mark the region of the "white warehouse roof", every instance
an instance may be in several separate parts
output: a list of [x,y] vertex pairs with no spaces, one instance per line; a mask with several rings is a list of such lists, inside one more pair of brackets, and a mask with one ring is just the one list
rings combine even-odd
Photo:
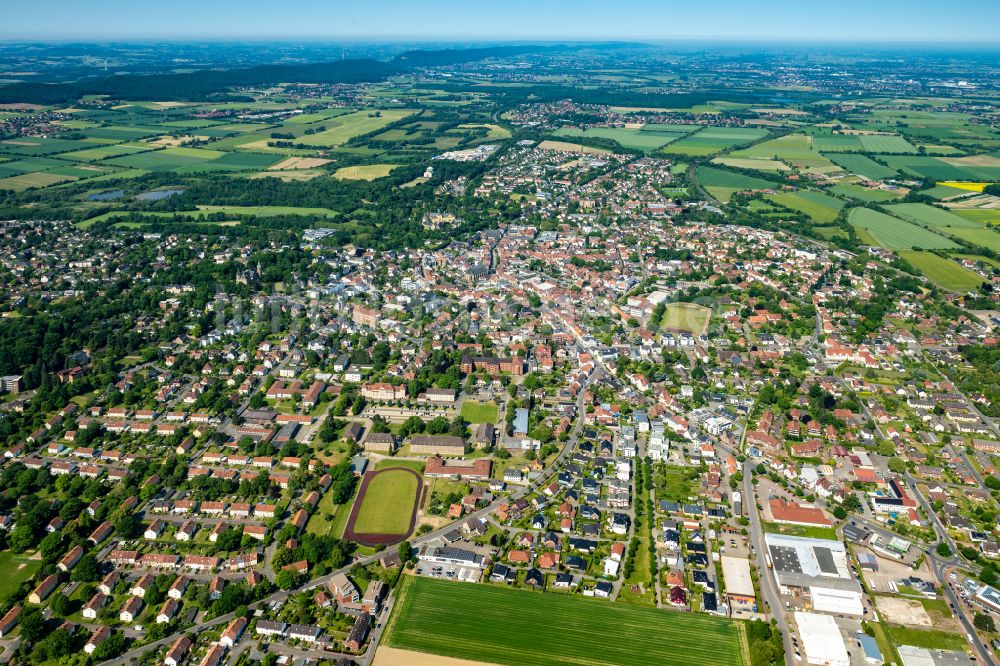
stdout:
[[794,618],[799,630],[807,663],[816,666],[850,666],[850,660],[844,640],[839,627],[831,616],[802,612],[794,612]]

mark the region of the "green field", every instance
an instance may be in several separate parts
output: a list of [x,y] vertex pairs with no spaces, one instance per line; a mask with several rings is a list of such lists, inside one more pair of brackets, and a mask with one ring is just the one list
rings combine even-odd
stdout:
[[355,532],[367,534],[404,534],[408,532],[413,508],[417,500],[418,478],[408,471],[390,469],[380,472],[372,477],[362,498],[362,504],[354,524]]
[[162,149],[114,158],[106,160],[107,163],[128,168],[146,169],[152,171],[165,171],[181,167],[202,163],[221,158],[227,154],[221,151],[190,148],[171,147]]
[[1000,252],[1000,233],[994,229],[982,228],[949,228],[946,232],[961,239],[972,243],[996,252]]
[[[236,216],[251,215],[258,217],[271,217],[289,215],[336,217],[336,212],[326,208],[316,208],[277,206],[200,206],[194,211],[178,211],[175,215],[181,215],[204,219],[212,214],[219,213]],[[113,211],[86,220],[77,224],[81,228],[86,228],[96,223],[109,219],[128,215],[130,211]],[[175,216],[174,212],[148,212],[142,211],[142,215],[150,217],[160,217],[169,219]]]
[[981,276],[955,262],[930,252],[901,250],[898,255],[916,268],[930,281],[946,289],[957,291],[968,291],[977,289],[984,281]]
[[902,203],[885,206],[892,214],[903,219],[928,227],[956,227],[974,229],[980,229],[981,225],[963,218],[943,209],[921,203]]
[[766,198],[785,207],[804,213],[815,220],[822,223],[826,223],[834,221],[845,204],[842,200],[817,192],[800,190],[795,192],[786,192],[770,195]]
[[885,624],[884,628],[891,642],[896,645],[908,645],[933,650],[953,650],[963,652],[967,650],[968,644],[963,636],[936,630],[929,630],[890,624]]
[[700,335],[706,331],[711,318],[712,312],[710,308],[695,304],[693,303],[668,303],[660,324],[660,329],[676,329],[689,332],[695,335]]
[[970,181],[975,182],[1000,180],[1000,166],[994,165],[989,156],[985,156],[986,165],[978,165],[968,162],[959,162],[954,158],[943,158],[915,155],[876,155],[877,158],[892,167],[918,176],[939,181]]
[[373,132],[413,114],[414,110],[394,109],[380,111],[378,117],[373,117],[374,111],[359,111],[335,117],[325,121],[321,124],[328,128],[324,131],[298,137],[295,142],[311,146],[330,147],[341,145],[355,137]]
[[952,210],[954,214],[968,220],[984,225],[1000,225],[1000,209],[970,209],[968,210]]
[[763,528],[765,533],[778,534],[810,538],[837,540],[836,530],[832,527],[797,525],[768,522],[763,522]]
[[461,412],[461,416],[471,424],[490,423],[496,423],[498,416],[498,408],[496,404],[492,403],[484,403],[466,400],[462,403]]
[[0,552],[0,568],[5,574],[0,582],[0,599],[4,599],[14,591],[20,584],[29,579],[41,568],[42,562],[40,558],[32,559],[27,555],[17,555],[8,550]]
[[711,163],[743,169],[748,169],[774,172],[791,170],[791,168],[783,162],[771,159],[741,158],[727,156],[713,159]]
[[879,180],[893,177],[898,174],[895,170],[878,163],[863,155],[848,153],[835,153],[828,156],[830,160],[847,171],[861,176],[870,180]]
[[61,154],[62,158],[86,162],[90,162],[133,154],[145,152],[155,149],[157,147],[150,144],[134,144],[124,143],[98,146]]
[[768,135],[767,131],[759,129],[731,127],[708,127],[694,134],[672,143],[663,151],[668,153],[695,156],[707,156],[729,148],[747,144],[760,139]]
[[18,175],[0,179],[0,191],[5,190],[10,190],[18,192],[33,188],[45,187],[58,183],[75,180],[75,176],[70,176],[51,173],[36,172]]
[[734,622],[701,614],[678,613],[564,595],[531,593],[502,587],[404,576],[398,600],[383,640],[390,647],[497,664],[548,666],[571,664],[575,666],[615,664],[621,666],[657,664],[665,666],[738,666],[748,663],[741,646],[742,627]]
[[591,127],[582,129],[569,127],[563,127],[554,134],[558,137],[575,138],[583,138],[594,137],[608,139],[615,141],[625,148],[651,152],[685,135],[686,132],[646,131],[645,129],[637,129],[618,127]]
[[738,158],[761,159],[777,159],[794,165],[805,171],[820,172],[829,172],[836,171],[836,166],[826,157],[820,154],[814,145],[813,137],[803,134],[790,134],[759,143],[749,147],[729,153],[727,157]]
[[729,171],[708,167],[698,167],[696,174],[697,181],[703,187],[714,197],[720,201],[726,202],[737,192],[778,188],[777,184],[766,180]]
[[840,184],[829,188],[830,192],[836,194],[858,200],[867,203],[876,203],[896,200],[906,195],[902,192],[895,190],[869,189],[860,185],[847,183],[848,184]]
[[853,225],[870,233],[879,244],[890,250],[912,249],[916,248],[931,249],[952,249],[958,247],[955,243],[929,230],[894,217],[866,208],[853,208],[849,214],[848,221]]
[[343,167],[337,170],[333,175],[335,178],[347,180],[372,180],[387,176],[399,165],[387,164],[375,164],[370,165]]

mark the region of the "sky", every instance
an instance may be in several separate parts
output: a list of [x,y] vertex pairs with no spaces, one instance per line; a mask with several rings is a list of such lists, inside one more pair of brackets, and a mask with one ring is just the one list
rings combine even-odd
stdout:
[[48,0],[44,2],[5,0],[0,20],[0,40],[242,39],[311,39],[506,40],[672,40],[913,42],[1000,42],[1000,0],[839,0],[830,4],[804,0],[683,0],[504,0],[498,3],[487,0],[288,0],[173,0],[164,3],[145,0]]

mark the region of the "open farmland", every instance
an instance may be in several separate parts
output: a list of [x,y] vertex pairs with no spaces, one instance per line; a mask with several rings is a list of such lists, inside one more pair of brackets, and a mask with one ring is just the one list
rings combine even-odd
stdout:
[[849,223],[868,232],[880,245],[892,251],[918,248],[927,249],[949,249],[958,248],[957,244],[929,230],[883,213],[866,208],[855,208],[850,211],[848,219]]
[[592,127],[583,129],[564,127],[557,131],[555,136],[569,138],[584,138],[593,137],[614,140],[624,148],[651,152],[685,135],[684,131],[673,133],[616,127]]
[[957,291],[967,291],[976,289],[984,280],[979,275],[955,262],[930,252],[920,251],[904,251],[899,252],[900,257],[907,261],[924,275],[930,281],[946,289]]
[[704,156],[711,155],[726,149],[747,144],[760,139],[768,135],[766,130],[750,128],[728,127],[708,127],[700,131],[668,145],[662,152],[694,156]]
[[1000,209],[981,209],[959,210],[958,209],[951,211],[956,215],[965,219],[984,225],[1000,225]]
[[610,154],[611,151],[604,149],[587,146],[582,144],[551,140],[544,140],[537,146],[543,150],[550,150],[568,152],[572,152],[584,154]]
[[895,200],[905,196],[905,192],[898,190],[871,189],[855,184],[847,183],[834,186],[828,189],[832,193],[869,203],[883,202]]
[[892,214],[901,218],[927,227],[944,228],[952,227],[976,229],[982,227],[975,222],[965,219],[945,210],[921,203],[903,203],[885,206]]
[[878,163],[863,155],[848,153],[835,153],[828,156],[830,160],[847,171],[858,175],[870,180],[879,180],[896,176],[897,172],[895,170]]
[[329,119],[321,123],[328,128],[324,131],[298,137],[295,142],[311,146],[330,147],[342,145],[352,138],[373,132],[413,114],[414,110],[392,109],[375,112],[369,110],[359,111]]
[[698,167],[696,175],[697,181],[703,187],[714,197],[720,201],[727,202],[736,192],[772,189],[776,189],[778,185],[770,181],[733,172],[709,167]]
[[993,229],[983,228],[948,228],[947,233],[961,239],[988,249],[994,252],[1000,252],[1000,233]]
[[505,588],[406,576],[384,639],[387,646],[457,658],[478,660],[498,664],[574,665],[609,664],[644,666],[655,663],[667,666],[738,666],[748,663],[741,647],[742,626],[730,621],[701,614],[678,613],[554,594],[534,594]]
[[818,152],[813,144],[813,137],[802,134],[788,134],[727,154],[726,158],[745,159],[767,159],[780,160],[808,172],[823,173],[835,171],[836,167],[829,159]]
[[1000,180],[1000,163],[987,162],[987,165],[980,165],[970,161],[960,162],[954,158],[945,158],[917,155],[876,155],[878,159],[891,167],[921,177],[941,181],[970,181],[975,182]]
[[769,195],[768,199],[787,208],[804,213],[816,221],[825,223],[834,221],[845,204],[840,200],[822,193],[804,190],[793,192],[785,192]]

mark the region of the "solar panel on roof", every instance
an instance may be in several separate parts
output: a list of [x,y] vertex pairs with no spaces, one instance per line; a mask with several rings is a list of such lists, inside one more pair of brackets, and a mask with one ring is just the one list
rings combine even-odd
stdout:
[[826,547],[814,547],[814,552],[820,569],[823,573],[831,575],[837,575],[838,571],[830,549]]
[[802,568],[796,550],[787,546],[771,545],[770,550],[774,566],[778,571],[796,573],[802,573]]

